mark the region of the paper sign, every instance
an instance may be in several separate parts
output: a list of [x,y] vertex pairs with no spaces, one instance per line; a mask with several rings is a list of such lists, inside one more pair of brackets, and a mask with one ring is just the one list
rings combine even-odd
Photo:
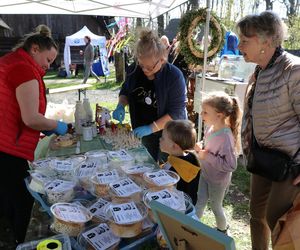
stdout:
[[120,241],[119,237],[115,236],[112,232],[111,230],[106,223],[102,223],[96,227],[83,233],[82,236],[97,250],[107,249],[112,246],[116,244]]
[[158,171],[150,173],[146,173],[146,175],[154,184],[158,186],[169,185],[174,183],[175,179],[170,176],[166,171],[162,170],[161,170],[159,171]]
[[106,220],[106,212],[105,210],[106,206],[110,204],[111,203],[101,198],[91,206],[90,205],[89,210],[93,215],[94,216],[101,219]]
[[136,206],[134,202],[129,202],[131,203],[126,203],[114,205],[110,207],[111,212],[114,219],[115,223],[120,224],[132,224],[136,222],[141,221],[143,218],[140,212]]
[[134,182],[129,178],[127,178],[125,179],[119,180],[115,182],[110,184],[110,186],[112,189],[118,196],[127,197],[133,194],[141,191],[141,188]]

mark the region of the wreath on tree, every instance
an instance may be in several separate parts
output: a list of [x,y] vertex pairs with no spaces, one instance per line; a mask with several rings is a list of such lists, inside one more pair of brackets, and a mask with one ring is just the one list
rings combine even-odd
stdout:
[[[189,64],[199,65],[203,65],[204,53],[204,32],[207,14],[206,9],[201,9],[187,12],[183,17],[180,22],[179,29],[180,33],[179,40],[180,52],[184,57],[185,61]],[[210,13],[209,36],[208,43],[209,41],[207,59],[209,61],[213,60],[214,55],[218,53],[221,49],[224,43],[225,30],[218,17],[214,13]]]

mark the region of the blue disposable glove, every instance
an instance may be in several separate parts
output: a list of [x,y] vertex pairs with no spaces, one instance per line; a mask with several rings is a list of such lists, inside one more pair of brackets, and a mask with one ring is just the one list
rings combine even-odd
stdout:
[[145,126],[141,126],[134,129],[133,132],[136,137],[141,138],[145,136],[149,135],[153,133],[152,129],[150,125],[143,125]]
[[53,134],[54,132],[57,135],[64,135],[66,134],[68,130],[68,126],[67,123],[61,122],[62,121],[57,121],[57,127],[55,129],[48,131],[41,131],[47,136],[49,136]]
[[117,120],[121,123],[124,120],[125,116],[125,109],[123,105],[122,104],[118,104],[116,109],[113,112],[113,119]]

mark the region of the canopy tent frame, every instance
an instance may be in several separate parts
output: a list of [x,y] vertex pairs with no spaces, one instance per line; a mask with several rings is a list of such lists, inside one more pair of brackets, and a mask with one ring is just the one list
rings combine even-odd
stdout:
[[189,0],[109,0],[111,1],[105,0],[0,0],[0,14],[63,14],[86,15],[113,16],[143,18],[152,20],[165,13],[188,1]]

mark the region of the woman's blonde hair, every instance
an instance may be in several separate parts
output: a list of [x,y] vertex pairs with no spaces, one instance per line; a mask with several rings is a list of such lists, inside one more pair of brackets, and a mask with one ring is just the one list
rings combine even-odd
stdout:
[[264,11],[258,15],[254,14],[252,15],[248,15],[243,18],[237,23],[236,28],[238,34],[243,35],[247,37],[251,37],[256,35],[263,41],[269,38],[273,39],[272,40],[272,44],[275,48],[281,45],[285,38],[287,33],[287,27],[277,14],[271,11]]
[[226,118],[226,122],[231,129],[234,137],[235,145],[237,152],[239,151],[240,147],[239,133],[241,122],[241,109],[240,109],[238,101],[236,97],[232,97],[227,94],[224,92],[214,92],[209,94],[205,97],[204,98],[202,103],[207,105],[215,109],[217,113],[223,113]]
[[157,33],[152,30],[148,29],[145,28],[140,31],[138,40],[137,40],[134,52],[135,57],[137,58],[153,56],[157,58],[162,58],[166,59],[167,58],[165,46],[162,44],[160,39],[157,34]]
[[46,50],[50,50],[52,48],[56,48],[54,49],[58,50],[58,46],[54,40],[51,35],[51,31],[48,26],[42,24],[36,27],[34,32],[25,35],[21,40],[13,49],[14,50],[19,49],[17,48],[22,48],[27,52],[29,52],[33,44],[34,44],[38,45],[40,50],[42,51]]
[[196,131],[192,122],[188,120],[172,120],[167,122],[164,128],[167,132],[171,140],[179,146],[183,150],[190,150],[194,149],[197,137]]

